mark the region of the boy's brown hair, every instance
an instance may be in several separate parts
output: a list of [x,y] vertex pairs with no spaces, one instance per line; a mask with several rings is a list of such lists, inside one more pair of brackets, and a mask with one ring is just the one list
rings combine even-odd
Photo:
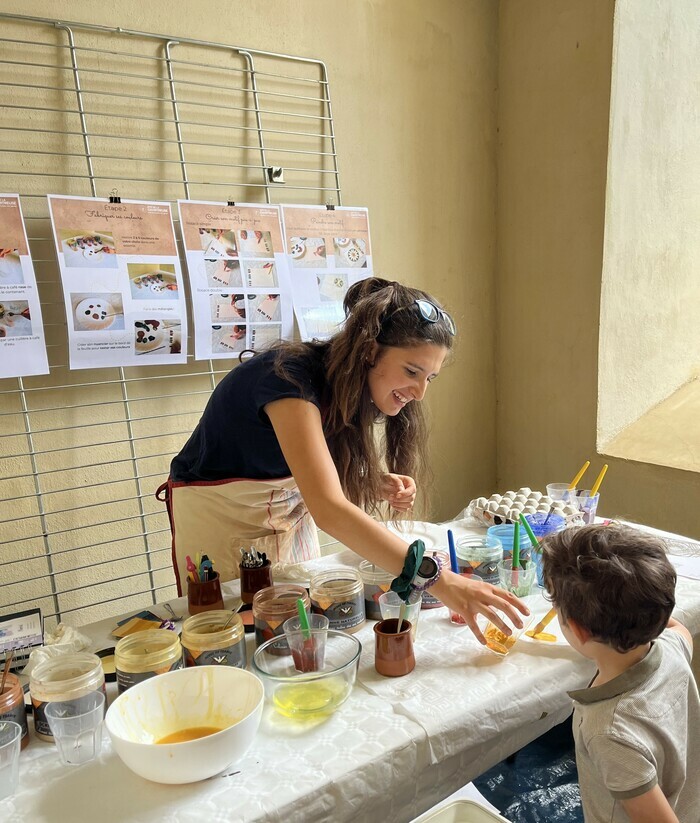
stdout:
[[542,562],[545,587],[565,623],[571,618],[591,633],[594,639],[607,644],[619,652],[626,652],[658,637],[666,626],[675,605],[676,571],[668,559],[663,541],[644,532],[623,525],[596,525],[577,528],[569,528],[546,537],[542,542]]

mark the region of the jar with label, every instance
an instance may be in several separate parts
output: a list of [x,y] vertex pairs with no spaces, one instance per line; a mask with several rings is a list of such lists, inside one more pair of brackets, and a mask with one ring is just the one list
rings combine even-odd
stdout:
[[378,601],[380,596],[389,590],[392,582],[396,576],[374,564],[367,560],[363,560],[360,564],[360,572],[364,585],[365,614],[367,619],[380,620],[382,619],[381,613]]
[[45,714],[45,706],[50,702],[63,702],[75,700],[100,689],[106,695],[104,673],[100,659],[94,654],[82,652],[62,655],[45,661],[36,666],[30,676],[30,692],[33,709],[35,732],[39,738],[52,742],[53,738]]
[[[443,603],[433,595],[430,588],[429,588],[423,592],[421,609],[429,609],[442,607]],[[444,550],[426,550],[425,555],[430,555],[440,559],[443,569],[449,569],[450,565],[449,554]]]
[[[17,723],[22,728],[21,749],[25,748],[29,741],[28,726],[25,708],[24,693],[18,677],[12,674],[8,674],[5,683],[4,691],[0,695],[0,721],[11,721]],[[0,679],[3,677],[0,671]]]
[[283,624],[285,620],[298,614],[297,607],[297,599],[302,598],[306,611],[310,608],[309,594],[303,586],[292,584],[278,584],[260,590],[253,597],[253,607],[256,647],[277,636],[283,637],[278,643],[272,644],[269,650],[271,654],[292,654],[284,636]]
[[184,652],[186,666],[217,665],[246,668],[246,649],[243,624],[240,616],[229,610],[213,610],[192,616],[184,621],[182,629],[181,642]]
[[322,572],[314,576],[310,582],[310,593],[312,609],[315,613],[322,614],[328,618],[330,629],[354,633],[366,623],[363,579],[359,571],[351,568],[337,568]]
[[503,559],[503,548],[500,540],[492,536],[484,535],[482,536],[467,536],[457,540],[455,550],[460,574],[478,579],[496,586],[499,586],[498,562]]
[[115,647],[115,664],[119,694],[134,685],[159,674],[183,668],[183,656],[181,643],[176,633],[166,629],[152,629],[133,633],[122,638]]

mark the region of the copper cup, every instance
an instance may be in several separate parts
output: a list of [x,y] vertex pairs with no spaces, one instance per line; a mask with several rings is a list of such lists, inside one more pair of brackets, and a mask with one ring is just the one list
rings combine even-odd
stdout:
[[254,567],[247,567],[239,564],[241,587],[241,598],[244,604],[252,604],[255,593],[260,590],[273,585],[270,560],[266,560],[262,566]]
[[213,579],[202,581],[194,581],[188,577],[187,593],[189,614],[192,615],[210,610],[224,609],[224,605],[220,582],[219,573],[214,573]]
[[402,621],[401,630],[397,632],[398,618],[392,618],[377,622],[374,626],[375,640],[375,668],[378,673],[385,676],[396,677],[408,674],[415,668],[415,659],[411,634],[411,623],[407,620]]

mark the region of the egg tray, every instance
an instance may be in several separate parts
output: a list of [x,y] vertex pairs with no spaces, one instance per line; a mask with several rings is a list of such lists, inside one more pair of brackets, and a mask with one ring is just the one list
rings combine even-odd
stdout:
[[534,491],[527,487],[523,487],[516,491],[507,491],[502,494],[493,494],[490,498],[480,497],[471,501],[467,510],[475,519],[487,526],[513,523],[519,520],[521,514],[529,515],[534,514],[547,514],[551,513],[563,517],[567,526],[584,524],[583,517],[578,507],[563,501],[553,501],[551,497],[539,491]]

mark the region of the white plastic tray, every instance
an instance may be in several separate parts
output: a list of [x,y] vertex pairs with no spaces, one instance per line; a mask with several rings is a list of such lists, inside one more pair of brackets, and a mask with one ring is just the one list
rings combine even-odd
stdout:
[[497,821],[501,823],[508,823],[507,819],[485,808],[477,802],[467,799],[460,799],[452,802],[436,810],[429,811],[414,821],[414,823],[493,823]]

